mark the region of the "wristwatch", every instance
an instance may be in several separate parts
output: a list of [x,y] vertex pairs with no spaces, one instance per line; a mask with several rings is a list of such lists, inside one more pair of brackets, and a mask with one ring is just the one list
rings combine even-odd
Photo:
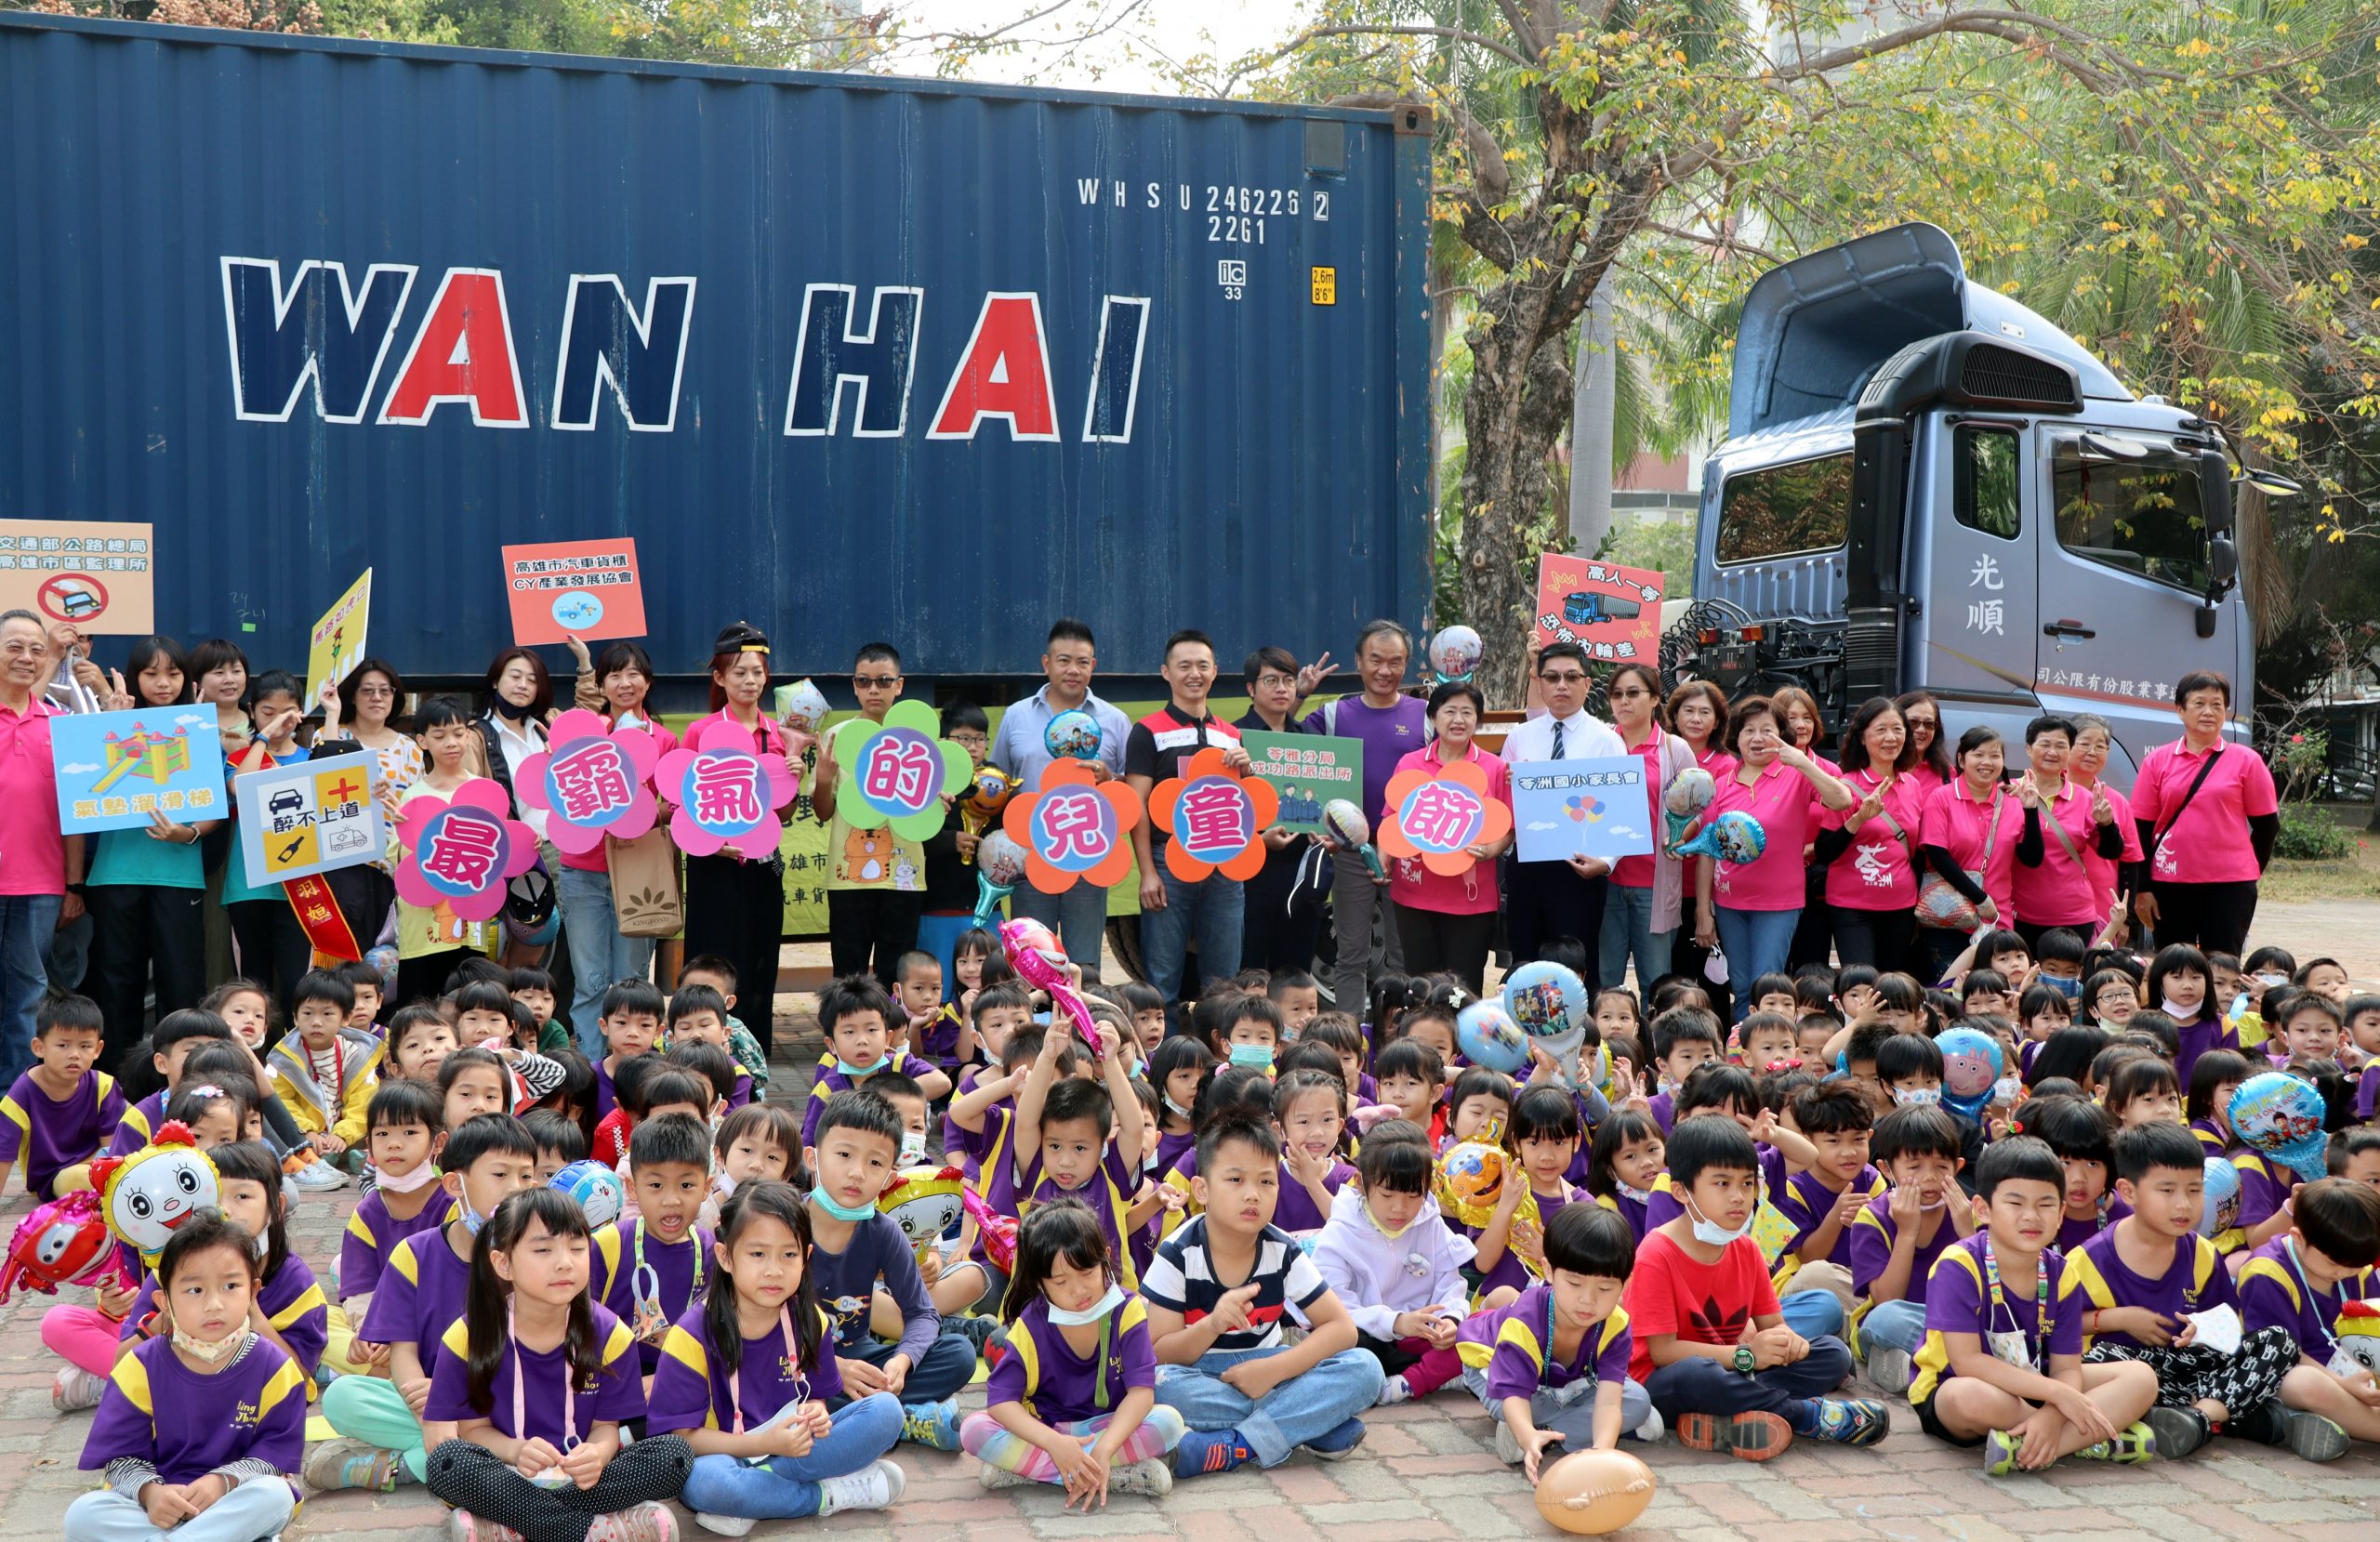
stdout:
[[1739,1373],[1748,1376],[1753,1375],[1755,1367],[1755,1355],[1752,1347],[1739,1345],[1736,1350],[1733,1358],[1734,1367]]

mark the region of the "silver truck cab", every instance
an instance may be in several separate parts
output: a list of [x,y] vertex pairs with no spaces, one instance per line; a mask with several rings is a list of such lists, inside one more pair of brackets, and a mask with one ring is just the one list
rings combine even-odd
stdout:
[[2114,728],[2109,776],[2126,788],[2145,751],[2178,737],[2172,687],[2189,670],[2219,671],[2232,682],[2235,737],[2245,739],[2254,659],[2231,530],[2232,460],[2216,426],[2155,398],[2138,399],[2075,340],[2015,300],[1969,280],[1952,238],[1933,225],[1912,222],[1808,256],[1762,275],[1747,297],[1738,338],[1728,439],[1711,455],[1703,484],[1693,604],[1665,635],[1664,662],[1739,693],[1794,683],[1813,691],[1833,729],[1865,698],[1924,687],[1940,699],[1949,740],[1977,721],[2000,728],[2019,764],[2022,724],[2042,711],[2098,713]]

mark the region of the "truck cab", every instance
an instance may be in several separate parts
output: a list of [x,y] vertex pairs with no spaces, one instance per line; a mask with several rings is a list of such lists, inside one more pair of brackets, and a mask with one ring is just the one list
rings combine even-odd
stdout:
[[2232,682],[2233,737],[2245,739],[2254,659],[2249,616],[2236,583],[2231,455],[2216,425],[2154,398],[2137,398],[2073,338],[2016,301],[1968,279],[1954,241],[1937,227],[1913,222],[1824,250],[1770,270],[1752,284],[1740,320],[1727,439],[1711,455],[1703,480],[1693,602],[1665,634],[1664,665],[1719,683],[1731,696],[1798,683],[1818,698],[1832,731],[1865,699],[1923,688],[1940,700],[1948,741],[1979,721],[1998,728],[2019,758],[2024,722],[2042,712],[2096,712],[2113,729],[2109,776],[2124,787],[2147,749],[2178,737],[2172,689],[2190,670],[2218,671]]

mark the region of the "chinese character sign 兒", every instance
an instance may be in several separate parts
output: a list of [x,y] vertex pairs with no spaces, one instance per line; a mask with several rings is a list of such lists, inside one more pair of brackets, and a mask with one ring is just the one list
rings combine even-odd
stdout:
[[1381,852],[1396,859],[1416,860],[1435,874],[1460,877],[1477,862],[1473,850],[1495,846],[1512,830],[1512,814],[1502,801],[1490,793],[1485,773],[1468,760],[1439,766],[1435,775],[1421,768],[1402,771],[1391,779],[1386,794],[1388,816],[1376,833]]
[[460,920],[492,920],[503,907],[509,880],[527,871],[537,860],[536,837],[528,826],[508,817],[511,800],[492,778],[470,778],[447,800],[430,793],[416,793],[404,803],[399,814],[399,835],[405,851],[395,876],[396,892],[407,903],[429,910],[444,903]]
[[654,772],[655,787],[676,808],[670,822],[671,841],[690,855],[711,855],[729,846],[754,861],[775,853],[784,829],[778,811],[795,797],[796,777],[782,753],[755,753],[755,735],[731,719],[720,718],[703,726],[699,742],[684,745],[662,758]]
[[525,807],[549,811],[548,836],[558,849],[575,856],[597,850],[607,836],[631,840],[652,829],[658,812],[649,784],[661,759],[658,746],[646,730],[635,727],[617,729],[596,712],[572,708],[554,719],[548,748],[525,758],[514,775],[515,785]]
[[1632,755],[1516,763],[1511,767],[1518,861],[1565,861],[1575,855],[1614,862],[1622,856],[1650,854],[1654,849],[1654,826],[1642,758]]
[[1132,857],[1128,836],[1143,816],[1140,801],[1120,778],[1096,784],[1091,763],[1061,758],[1047,764],[1035,789],[1014,792],[1001,811],[1001,829],[1025,852],[1025,877],[1040,893],[1056,894],[1068,890],[1079,880],[1103,890],[1121,880],[1131,868]]
[[831,736],[831,751],[845,780],[837,809],[847,824],[861,830],[889,825],[903,839],[925,840],[938,833],[946,819],[949,799],[966,786],[974,767],[965,748],[939,737],[938,717],[923,702],[895,702],[880,725],[858,718],[838,726]]
[[1149,812],[1154,823],[1171,836],[1163,856],[1168,870],[1180,881],[1193,884],[1216,872],[1232,878],[1247,879],[1262,869],[1266,852],[1261,837],[1278,813],[1278,798],[1270,783],[1259,776],[1238,777],[1226,767],[1223,749],[1209,746],[1183,762],[1181,776],[1159,783],[1150,790]]

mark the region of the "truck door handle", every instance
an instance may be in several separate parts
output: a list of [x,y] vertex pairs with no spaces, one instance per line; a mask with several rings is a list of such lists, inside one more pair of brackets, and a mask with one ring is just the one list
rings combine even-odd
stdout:
[[2043,629],[2045,636],[2056,638],[2096,639],[2096,631],[2083,626],[2081,622],[2069,619],[2061,619],[2044,626]]

